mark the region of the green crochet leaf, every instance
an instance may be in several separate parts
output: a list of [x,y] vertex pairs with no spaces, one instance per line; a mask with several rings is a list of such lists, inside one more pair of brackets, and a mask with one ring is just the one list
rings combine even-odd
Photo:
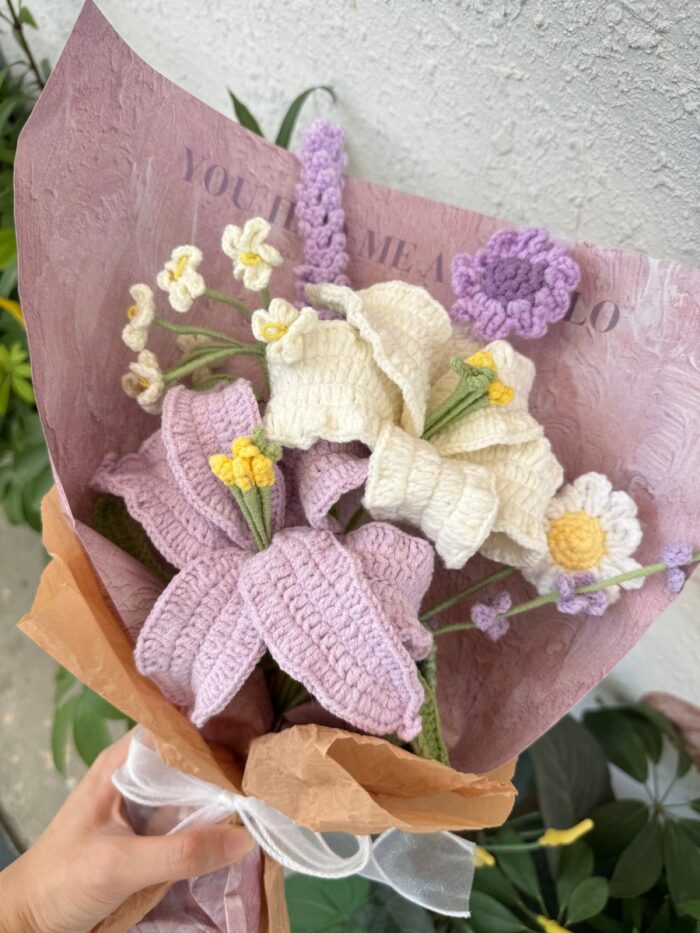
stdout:
[[93,527],[104,537],[149,568],[161,579],[167,583],[174,574],[164,566],[143,528],[128,512],[123,499],[110,495],[105,495],[98,498],[95,504],[93,514]]
[[436,681],[436,661],[435,648],[421,666],[422,670],[418,670],[418,676],[425,692],[425,700],[421,708],[420,713],[422,724],[422,731],[412,742],[414,752],[421,757],[432,759],[449,766],[449,758],[447,748],[442,735],[438,708],[435,691]]

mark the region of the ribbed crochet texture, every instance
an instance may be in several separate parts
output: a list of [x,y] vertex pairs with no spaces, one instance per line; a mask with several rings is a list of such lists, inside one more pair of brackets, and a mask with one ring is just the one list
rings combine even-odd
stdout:
[[200,726],[225,707],[241,687],[267,648],[285,670],[301,682],[335,715],[362,730],[380,734],[395,732],[408,741],[420,730],[419,712],[424,696],[413,661],[429,653],[433,637],[417,620],[418,607],[433,575],[433,550],[429,543],[410,536],[395,527],[374,522],[343,538],[333,534],[327,511],[339,496],[362,483],[367,467],[355,448],[337,449],[328,444],[294,455],[289,479],[299,478],[304,491],[300,501],[313,527],[286,527],[285,479],[280,469],[274,488],[276,533],[269,548],[257,554],[228,490],[220,483],[210,484],[202,469],[211,453],[226,450],[234,436],[249,433],[260,421],[250,383],[240,381],[205,394],[178,387],[167,394],[161,430],[146,440],[137,454],[106,460],[94,480],[97,489],[124,496],[130,513],[142,523],[156,546],[180,570],[156,602],[138,637],[136,652],[138,669],[155,680],[171,701],[189,707],[192,720]]
[[310,283],[333,283],[341,285],[350,284],[345,272],[349,260],[346,252],[345,215],[342,204],[343,174],[347,161],[344,151],[345,134],[340,127],[318,118],[306,130],[298,156],[300,167],[300,179],[296,187],[296,215],[298,230],[304,245],[304,263],[295,269],[297,296],[300,306],[305,303],[305,286]]

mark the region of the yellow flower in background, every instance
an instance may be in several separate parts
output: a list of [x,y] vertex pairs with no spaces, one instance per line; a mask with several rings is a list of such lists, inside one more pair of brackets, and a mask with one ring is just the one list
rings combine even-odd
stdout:
[[268,286],[273,268],[282,264],[283,260],[278,250],[265,242],[271,230],[270,224],[261,217],[249,219],[242,228],[235,225],[227,225],[222,236],[222,251],[234,261],[233,275],[235,279],[242,280],[245,287],[249,290],[259,292]]
[[129,397],[135,398],[140,406],[150,414],[159,414],[162,406],[162,400],[165,390],[165,384],[162,371],[156,355],[150,351],[144,350],[139,353],[137,361],[129,365],[130,371],[122,377],[122,388]]
[[155,315],[155,309],[153,291],[147,284],[139,283],[131,286],[129,292],[134,302],[127,310],[127,322],[122,331],[122,340],[132,351],[139,352],[144,350],[146,346],[149,330]]
[[168,293],[170,305],[175,310],[181,313],[187,312],[195,299],[205,293],[206,287],[204,279],[197,270],[203,258],[202,252],[196,247],[191,245],[184,245],[175,248],[172,252],[170,260],[166,262],[164,268],[158,273],[157,283],[160,288]]
[[488,867],[492,867],[496,865],[496,860],[493,854],[483,847],[481,846],[476,846],[474,853],[474,863],[476,868]]
[[567,933],[568,928],[561,926],[557,921],[540,914],[536,919],[538,924],[544,931],[544,933]]
[[588,817],[574,826],[566,829],[557,829],[553,828],[547,829],[543,835],[537,840],[540,846],[547,847],[566,846],[572,844],[589,832],[594,828],[594,821]]
[[274,298],[267,310],[263,309],[255,311],[252,317],[252,331],[257,340],[267,344],[266,355],[269,360],[283,362],[290,365],[300,360],[304,353],[303,334],[313,328],[318,322],[318,316],[315,310],[309,306],[299,309],[282,298]]

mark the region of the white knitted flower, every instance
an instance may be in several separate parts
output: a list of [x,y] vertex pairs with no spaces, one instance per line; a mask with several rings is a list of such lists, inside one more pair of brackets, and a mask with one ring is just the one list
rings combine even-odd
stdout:
[[153,292],[147,284],[134,284],[129,291],[134,303],[127,310],[128,323],[124,327],[122,331],[123,342],[133,351],[139,352],[145,349],[149,330],[155,316]]
[[[538,563],[522,572],[540,593],[555,591],[558,574],[570,575],[590,571],[600,580],[635,570],[640,566],[631,556],[640,544],[642,535],[635,502],[624,491],[613,491],[610,481],[602,474],[591,472],[578,477],[572,484],[568,485],[549,503],[545,515],[548,550]],[[618,599],[620,586],[615,584],[606,590],[610,603]],[[643,585],[643,577],[620,584],[627,589],[634,589]]]
[[155,354],[148,350],[144,350],[139,353],[137,362],[131,363],[129,367],[130,371],[122,376],[122,388],[128,396],[136,399],[140,406],[150,414],[159,414],[161,410],[162,400],[165,390],[165,385],[161,368]]
[[283,261],[281,254],[273,247],[265,243],[271,228],[269,223],[259,216],[247,221],[243,228],[233,225],[227,225],[222,235],[222,251],[234,261],[233,276],[238,280],[242,279],[245,287],[249,290],[259,292],[268,287],[273,267],[279,266]]
[[305,307],[300,310],[282,298],[272,299],[268,310],[257,310],[252,317],[252,330],[256,339],[268,345],[266,352],[268,360],[278,360],[292,365],[300,359],[304,351],[303,334],[311,329],[319,319],[317,313],[312,307]]
[[170,260],[166,262],[164,268],[158,273],[157,283],[160,288],[168,293],[170,304],[174,310],[183,313],[189,310],[194,300],[205,293],[206,287],[204,279],[197,270],[203,258],[202,252],[196,246],[184,245],[175,248],[172,252]]

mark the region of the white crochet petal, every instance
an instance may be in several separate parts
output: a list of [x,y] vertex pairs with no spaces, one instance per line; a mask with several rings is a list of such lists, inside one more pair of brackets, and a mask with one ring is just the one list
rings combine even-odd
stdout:
[[589,472],[578,477],[572,484],[576,491],[580,502],[579,508],[590,515],[598,517],[602,516],[605,512],[612,489],[611,481],[601,473]]
[[391,423],[383,428],[369,462],[369,469],[363,503],[374,518],[389,521],[406,521],[421,529],[434,543],[447,568],[453,569],[462,567],[484,542],[496,517],[498,506],[494,479],[486,469],[474,464],[441,458],[430,443],[414,437]]
[[376,364],[399,388],[403,397],[404,407],[401,417],[401,425],[410,433],[418,437],[422,434],[430,388],[430,381],[435,362],[452,334],[450,319],[445,309],[423,288],[398,281],[377,284],[357,293],[346,287],[330,285],[307,286],[307,295],[315,302],[342,312],[348,321],[372,347]]

